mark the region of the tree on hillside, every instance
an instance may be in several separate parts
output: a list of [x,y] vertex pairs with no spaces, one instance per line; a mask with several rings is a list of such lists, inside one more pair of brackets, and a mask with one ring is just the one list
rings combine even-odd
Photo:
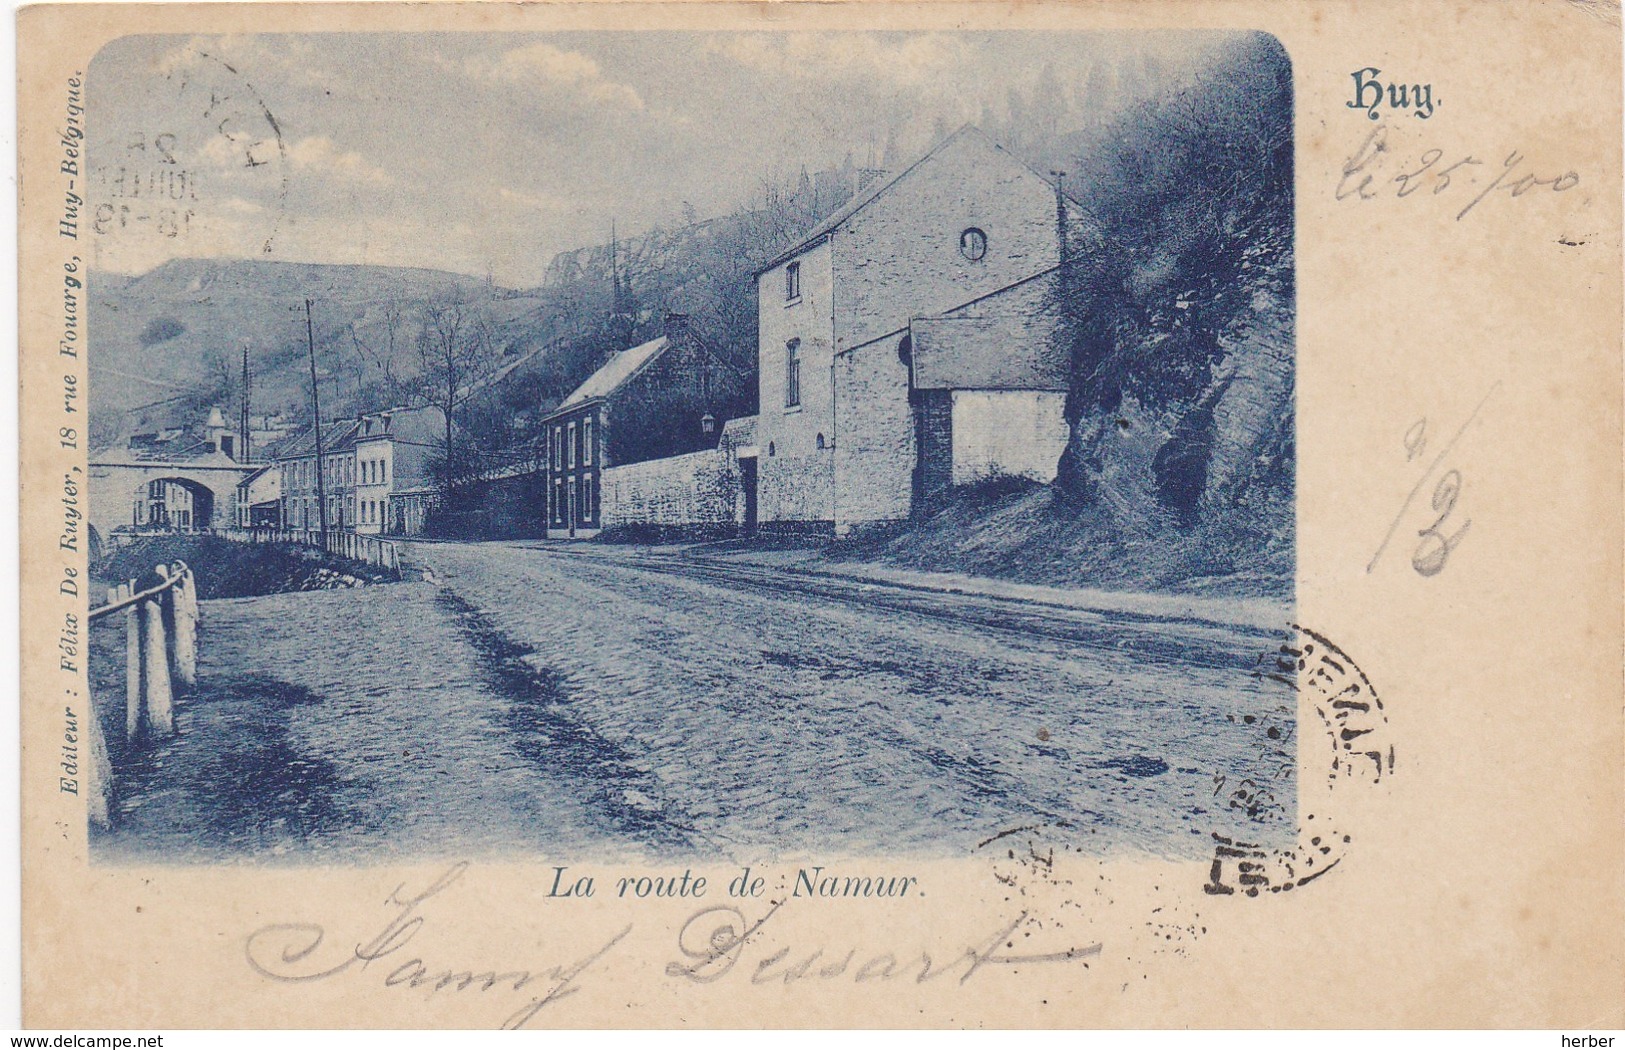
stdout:
[[439,458],[443,481],[449,488],[480,471],[458,447],[455,441],[458,413],[501,365],[492,345],[490,321],[483,306],[460,295],[450,295],[422,304],[420,329],[416,344],[418,373],[417,390],[421,402],[440,409],[444,420],[444,436]]
[[[1213,63],[1181,88],[1130,106],[1111,122],[1095,147],[1072,159],[1066,185],[1078,195],[1094,222],[1090,247],[1062,264],[1054,310],[1073,365],[1066,409],[1071,438],[1059,465],[1056,489],[1071,505],[1098,503],[1102,484],[1101,446],[1125,397],[1166,419],[1171,434],[1153,461],[1157,499],[1177,519],[1189,521],[1209,492],[1209,468],[1219,429],[1220,401],[1240,386],[1230,348],[1269,344],[1290,328],[1292,308],[1292,100],[1289,61],[1274,39],[1258,34],[1235,39],[1215,54]],[[1274,410],[1290,412],[1290,400]]]
[[360,365],[358,372],[361,400],[379,406],[407,405],[416,392],[417,377],[411,373],[409,361],[402,351],[407,338],[405,312],[399,302],[391,300],[383,305],[382,316],[368,337],[363,338],[359,324],[353,321],[348,325],[348,337]]

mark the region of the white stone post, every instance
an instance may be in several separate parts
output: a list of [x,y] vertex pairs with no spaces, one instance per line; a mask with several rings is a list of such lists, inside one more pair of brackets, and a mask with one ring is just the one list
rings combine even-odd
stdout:
[[[173,598],[168,593],[161,593],[155,597],[144,600],[141,604],[143,691],[149,733],[155,736],[168,736],[174,733],[170,664],[165,626],[164,604]],[[168,572],[162,565],[156,568],[161,578]]]
[[[144,718],[142,653],[142,625],[138,608],[132,605],[124,610],[126,641],[126,729],[127,739],[133,741],[141,734]],[[130,598],[134,592],[134,581],[114,588],[118,601]]]
[[182,688],[190,690],[197,683],[197,630],[198,612],[195,575],[184,563],[176,563],[177,579],[171,592],[172,600],[174,636],[172,640],[173,663],[172,668],[174,676]]

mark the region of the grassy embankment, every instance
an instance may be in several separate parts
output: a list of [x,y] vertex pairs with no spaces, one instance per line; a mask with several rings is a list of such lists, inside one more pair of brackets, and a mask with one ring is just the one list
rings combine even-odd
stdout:
[[111,552],[93,567],[93,577],[103,589],[115,582],[147,578],[157,564],[184,561],[193,569],[200,599],[234,598],[290,592],[340,588],[398,580],[397,572],[297,545],[273,543],[255,544],[239,543],[212,536],[176,535],[146,538]]

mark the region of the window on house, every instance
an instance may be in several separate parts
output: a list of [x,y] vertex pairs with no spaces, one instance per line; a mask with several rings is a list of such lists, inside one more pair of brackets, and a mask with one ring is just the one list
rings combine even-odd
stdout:
[[591,465],[593,461],[593,420],[589,417],[584,419],[582,423],[583,445],[583,454],[582,461],[583,465]]
[[582,516],[585,521],[592,522],[594,515],[592,496],[592,475],[588,474],[582,476]]
[[552,453],[552,466],[554,470],[560,469],[562,464],[562,431],[560,427],[555,426],[553,430]]
[[979,261],[985,256],[987,248],[987,237],[984,231],[978,228],[972,227],[962,231],[959,240],[959,249],[962,255],[969,261]]
[[795,407],[801,404],[800,374],[800,339],[792,339],[786,345],[786,407]]
[[822,433],[818,433],[816,436],[816,448],[823,451],[826,447],[826,439]]
[[556,524],[562,524],[563,505],[564,501],[562,488],[563,482],[562,478],[555,478],[554,485],[554,501],[553,519]]
[[566,465],[571,468],[575,467],[578,461],[578,432],[577,425],[573,422],[567,425],[566,457]]
[[799,262],[793,262],[788,264],[785,271],[786,277],[786,301],[795,301],[801,297],[801,279]]

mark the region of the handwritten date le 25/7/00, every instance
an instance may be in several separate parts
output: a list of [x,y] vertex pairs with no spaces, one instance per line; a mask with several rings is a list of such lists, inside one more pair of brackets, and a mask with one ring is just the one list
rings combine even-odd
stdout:
[[1428,198],[1450,194],[1466,201],[1454,217],[1459,222],[1494,193],[1517,199],[1533,192],[1562,193],[1580,184],[1580,175],[1571,169],[1556,175],[1541,175],[1532,171],[1523,154],[1514,149],[1498,160],[1481,158],[1470,153],[1454,154],[1439,148],[1428,148],[1411,158],[1396,157],[1388,142],[1388,124],[1374,127],[1357,150],[1344,162],[1335,195],[1337,200],[1371,200],[1384,197],[1405,198],[1420,194]]

